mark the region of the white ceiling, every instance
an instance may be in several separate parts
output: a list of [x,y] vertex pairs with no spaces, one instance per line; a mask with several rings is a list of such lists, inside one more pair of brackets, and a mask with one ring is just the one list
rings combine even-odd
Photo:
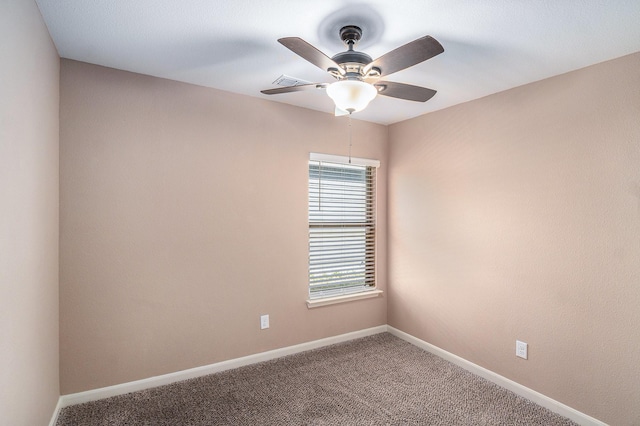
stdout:
[[209,87],[333,113],[333,103],[322,90],[265,96],[259,90],[276,87],[271,83],[282,74],[313,82],[332,82],[332,77],[277,43],[278,37],[299,36],[330,56],[345,49],[337,36],[341,25],[354,24],[363,28],[363,39],[356,49],[366,52],[375,59],[388,51],[425,35],[431,35],[443,45],[445,52],[423,63],[391,75],[386,79],[435,89],[439,92],[428,102],[420,103],[379,96],[363,111],[353,115],[357,119],[388,124],[607,60],[640,51],[640,0],[365,0],[361,1],[335,0],[315,1],[303,0],[36,0],[61,57]]

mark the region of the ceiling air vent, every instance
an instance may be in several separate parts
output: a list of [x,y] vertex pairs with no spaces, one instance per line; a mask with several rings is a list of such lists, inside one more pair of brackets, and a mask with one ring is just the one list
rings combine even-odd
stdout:
[[308,84],[311,84],[311,82],[299,79],[294,77],[288,76],[283,74],[274,81],[273,84],[276,85],[286,87],[296,86]]

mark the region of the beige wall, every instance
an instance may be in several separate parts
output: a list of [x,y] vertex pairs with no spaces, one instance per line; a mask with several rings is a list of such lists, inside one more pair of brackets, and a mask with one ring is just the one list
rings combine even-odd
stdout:
[[24,426],[48,424],[59,396],[58,355],[58,119],[59,97],[59,59],[34,1],[4,0],[0,3],[0,146],[0,424]]
[[[599,419],[617,425],[640,425],[640,72],[640,53],[518,88],[390,126],[389,213],[389,324]],[[529,343],[529,360],[515,358],[515,339]]]
[[[307,305],[307,164],[309,151],[342,155],[348,152],[347,121],[331,115],[186,84],[65,60],[61,63],[61,238],[60,251],[61,339],[61,392],[66,394],[159,375],[379,325],[386,324],[386,297],[308,310]],[[381,206],[386,204],[387,128],[353,120],[353,156],[381,159],[379,190]],[[379,286],[386,290],[386,210],[379,213]],[[270,314],[271,329],[259,330],[259,315]]]

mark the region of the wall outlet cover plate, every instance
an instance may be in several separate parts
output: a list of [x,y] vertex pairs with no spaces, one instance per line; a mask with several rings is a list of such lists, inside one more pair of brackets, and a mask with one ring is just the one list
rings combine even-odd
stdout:
[[528,359],[528,344],[524,342],[517,340],[516,343],[516,356],[524,359]]
[[265,329],[269,328],[269,315],[267,314],[265,315],[261,315],[260,318],[260,327],[261,329]]

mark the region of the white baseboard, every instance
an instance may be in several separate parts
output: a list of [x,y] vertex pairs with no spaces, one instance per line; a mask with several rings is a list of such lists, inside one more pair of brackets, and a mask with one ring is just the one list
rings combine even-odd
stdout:
[[67,395],[62,395],[59,400],[49,426],[55,426],[59,410],[68,406],[97,400],[164,385],[278,358],[318,348],[384,332],[388,332],[406,341],[465,369],[556,413],[568,418],[583,426],[608,426],[598,420],[513,381],[406,333],[388,325],[379,326],[282,348],[177,372],[121,384]]
[[265,361],[322,347],[380,333],[387,331],[387,325],[357,331],[282,348],[204,366],[130,382],[73,394],[62,395],[53,417],[55,418],[59,409],[68,406],[97,400],[164,385],[219,372]]
[[548,397],[538,392],[482,367],[404,332],[387,325],[387,331],[392,334],[408,342],[448,361],[459,366],[476,375],[488,380],[549,410],[570,419],[579,424],[585,426],[607,426],[606,424],[598,420],[572,408]]
[[62,407],[62,397],[59,397],[58,401],[53,414],[49,423],[49,426],[55,426],[56,422],[57,422],[58,414],[60,410]]

